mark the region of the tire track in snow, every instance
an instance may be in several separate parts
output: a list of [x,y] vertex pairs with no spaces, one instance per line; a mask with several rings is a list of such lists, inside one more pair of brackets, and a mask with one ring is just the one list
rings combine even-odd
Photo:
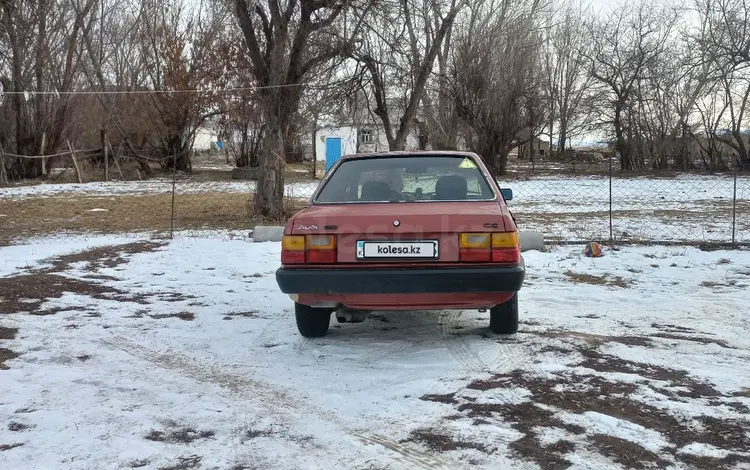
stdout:
[[377,435],[351,429],[334,413],[304,402],[289,391],[270,383],[253,379],[226,371],[215,365],[203,364],[192,358],[188,358],[175,351],[167,353],[155,351],[118,336],[101,340],[105,345],[125,352],[135,357],[203,383],[217,385],[254,402],[259,406],[269,409],[278,418],[291,422],[299,420],[299,416],[313,415],[341,428],[344,433],[365,444],[378,445],[396,454],[388,457],[392,460],[427,470],[447,470],[453,468],[441,459],[433,455],[411,448]]
[[[517,337],[510,337],[499,342],[492,337],[482,338],[474,334],[454,333],[464,328],[456,328],[463,323],[467,323],[471,319],[461,322],[462,311],[453,310],[443,317],[440,327],[444,338],[446,347],[463,370],[474,374],[487,373],[497,373],[508,372],[528,362],[529,350]],[[477,351],[473,344],[482,344],[481,351]]]

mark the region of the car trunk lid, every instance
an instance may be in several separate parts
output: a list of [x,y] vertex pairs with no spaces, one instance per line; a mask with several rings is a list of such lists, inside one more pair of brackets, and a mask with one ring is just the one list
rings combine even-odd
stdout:
[[[459,259],[458,232],[484,232],[514,230],[506,205],[494,201],[462,202],[416,202],[313,205],[298,215],[293,221],[292,233],[301,235],[324,234],[336,234],[337,262],[357,264],[365,263],[388,264],[394,263],[429,264],[457,263]],[[420,254],[398,256],[376,255],[378,249],[395,249],[420,250]],[[385,246],[372,242],[409,242],[404,244]],[[431,256],[432,244],[438,248],[436,256]],[[410,242],[424,242],[416,245]]]

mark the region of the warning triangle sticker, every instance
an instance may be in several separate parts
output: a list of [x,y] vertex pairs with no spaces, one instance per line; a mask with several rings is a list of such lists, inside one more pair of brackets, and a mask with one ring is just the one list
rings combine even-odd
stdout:
[[476,168],[476,166],[474,162],[470,159],[466,158],[460,163],[459,168],[466,169],[472,169]]

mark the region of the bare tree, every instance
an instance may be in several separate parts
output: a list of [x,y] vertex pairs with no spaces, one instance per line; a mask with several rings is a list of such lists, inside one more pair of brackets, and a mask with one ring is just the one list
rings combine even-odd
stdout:
[[301,100],[304,83],[315,70],[335,57],[344,53],[352,46],[346,35],[357,29],[356,23],[348,30],[342,26],[343,38],[333,27],[343,12],[355,0],[288,0],[281,2],[276,0],[260,1],[234,0],[234,10],[244,37],[255,80],[259,87],[259,102],[266,128],[254,203],[256,214],[279,218],[283,213],[284,179],[283,169],[285,144],[290,138],[292,129],[290,124]]
[[[160,2],[152,2],[150,10],[143,17],[146,24],[142,37],[144,64],[151,86],[157,93],[150,94],[153,113],[153,120],[156,126],[154,149],[157,156],[162,157],[162,167],[171,168],[175,164],[177,170],[190,171],[190,154],[197,129],[208,119],[221,113],[217,100],[211,90],[225,87],[228,64],[227,45],[221,41],[226,24],[220,12],[202,8],[191,11],[179,3],[167,5]],[[199,92],[178,92],[182,90]]]
[[453,68],[454,82],[453,89],[459,115],[472,131],[469,141],[471,147],[484,158],[494,173],[503,174],[506,170],[507,161],[510,150],[532,140],[538,133],[546,119],[540,100],[542,91],[541,74],[535,73],[535,69],[539,65],[542,41],[540,29],[536,23],[542,4],[536,1],[497,0],[473,7],[468,27],[456,37],[456,48]]
[[607,117],[600,124],[614,134],[615,149],[620,157],[621,169],[626,170],[636,169],[643,165],[635,157],[629,136],[631,132],[629,111],[638,100],[637,92],[639,84],[655,69],[654,64],[663,59],[668,44],[678,18],[678,11],[672,8],[644,2],[645,3],[619,5],[603,19],[592,19],[589,24],[587,44],[583,51],[589,62],[589,72],[602,89],[606,102],[600,104],[599,112]]
[[407,138],[414,127],[418,111],[435,62],[458,14],[469,1],[465,0],[451,0],[443,11],[441,2],[422,0],[388,0],[379,3],[379,7],[372,10],[360,46],[349,55],[368,71],[369,88],[375,104],[374,113],[380,118],[390,150],[404,150]]
[[748,125],[750,93],[750,4],[745,0],[697,0],[696,5],[700,14],[702,28],[698,42],[705,54],[711,57],[719,73],[718,90],[725,104],[724,111],[723,129],[718,129],[714,137],[729,147],[736,153],[739,167],[750,168],[750,144],[747,133],[744,129]]
[[550,138],[550,149],[552,149],[553,137],[557,135],[557,150],[563,153],[569,145],[570,139],[577,136],[586,129],[590,108],[584,104],[592,91],[593,77],[589,74],[586,58],[581,52],[587,39],[584,28],[589,12],[581,3],[566,4],[561,13],[550,16],[546,40],[544,59],[545,87],[549,102],[549,125],[547,130]]
[[[1,143],[8,152],[23,155],[34,155],[54,152],[61,146],[63,133],[67,123],[70,97],[67,93],[74,90],[78,80],[80,71],[77,55],[79,51],[81,31],[90,27],[97,0],[87,0],[76,2],[53,2],[42,0],[38,2],[2,0],[0,4],[2,28],[1,40],[6,43],[0,50],[5,51],[1,57],[9,74],[0,78],[6,91],[12,93],[6,115],[8,119],[0,135]],[[54,164],[54,159],[50,160],[46,169],[44,159],[11,159],[10,176],[16,178],[31,178],[41,176]]]

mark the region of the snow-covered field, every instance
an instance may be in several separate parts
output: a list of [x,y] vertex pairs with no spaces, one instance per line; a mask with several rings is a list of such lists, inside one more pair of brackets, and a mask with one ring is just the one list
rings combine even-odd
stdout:
[[704,252],[690,248],[626,248],[599,259],[582,258],[580,246],[525,253],[529,276],[521,294],[521,331],[513,337],[496,337],[487,331],[487,314],[473,311],[378,313],[362,324],[334,324],[328,337],[308,341],[297,335],[290,301],[278,291],[273,274],[278,265],[279,244],[183,237],[171,241],[93,236],[82,238],[37,239],[0,249],[0,354],[0,423],[0,469],[83,469],[136,468],[159,469],[323,469],[594,468],[750,468],[750,319],[747,305],[750,282],[750,252]]
[[[683,175],[673,178],[617,178],[613,180],[612,189],[613,231],[616,239],[626,241],[656,240],[661,241],[731,241],[734,183],[732,177]],[[609,180],[605,177],[536,177],[528,180],[500,181],[501,186],[513,188],[514,198],[510,205],[524,230],[541,230],[552,239],[569,240],[609,239]],[[122,195],[146,195],[171,193],[173,184],[167,179],[153,179],[148,181],[102,182],[79,184],[46,184],[0,188],[0,199],[8,204],[28,198],[61,197],[98,197]],[[225,193],[250,193],[254,188],[254,182],[238,181],[223,181],[203,182],[185,179],[176,185],[177,195],[191,195]],[[737,218],[736,237],[738,241],[750,243],[750,178],[742,177],[737,180]],[[299,198],[309,198],[317,186],[317,180],[287,183],[286,194]]]

